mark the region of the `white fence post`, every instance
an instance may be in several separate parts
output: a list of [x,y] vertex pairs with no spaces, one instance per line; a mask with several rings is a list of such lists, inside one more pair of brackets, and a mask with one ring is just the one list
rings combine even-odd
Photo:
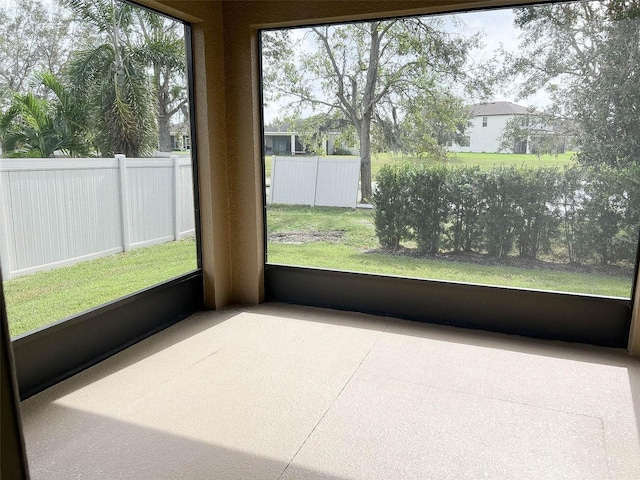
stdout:
[[126,155],[118,154],[114,156],[118,161],[120,185],[120,197],[122,238],[123,250],[126,252],[130,250],[130,217],[129,212],[130,208],[127,176]]
[[270,178],[269,185],[269,194],[268,203],[269,205],[273,204],[274,192],[274,180],[276,173],[277,156],[276,155],[272,155],[272,165]]
[[173,172],[174,194],[174,237],[176,241],[180,239],[180,170],[179,157],[172,154],[171,158],[173,162]]
[[11,228],[9,221],[9,216],[7,215],[4,195],[3,190],[3,176],[0,171],[0,228],[1,226],[0,235],[0,263],[2,278],[4,281],[11,279],[11,267],[9,245],[11,245],[7,236]]
[[315,170],[314,183],[314,193],[313,202],[312,206],[315,207],[316,205],[317,200],[318,180],[319,167],[320,161],[320,157],[316,156]]

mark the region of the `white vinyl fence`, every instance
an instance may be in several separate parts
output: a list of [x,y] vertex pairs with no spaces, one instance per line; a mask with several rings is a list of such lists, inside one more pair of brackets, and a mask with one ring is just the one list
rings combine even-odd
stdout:
[[187,157],[133,159],[118,155],[115,159],[0,159],[0,259],[4,279],[71,264],[132,249],[175,240],[194,234],[195,228],[191,159]]
[[359,185],[360,159],[349,157],[307,157],[293,156],[289,157],[273,156],[269,200],[269,204],[290,204],[318,206],[356,207]]

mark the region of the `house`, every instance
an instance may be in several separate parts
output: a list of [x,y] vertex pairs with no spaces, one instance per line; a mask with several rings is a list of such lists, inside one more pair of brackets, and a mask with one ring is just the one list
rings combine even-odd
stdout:
[[188,122],[181,122],[170,127],[170,134],[171,150],[189,150],[191,145],[190,140],[190,130]]
[[[274,125],[264,126],[264,151],[266,155],[289,155],[304,154],[308,153],[307,148],[304,144],[301,138],[302,134],[291,127],[289,123],[284,122]],[[338,134],[334,132],[329,132],[326,137],[321,142],[321,147],[327,155],[333,155],[336,151],[336,138]],[[294,144],[294,150],[290,147]]]
[[[465,131],[466,137],[462,145],[453,142],[447,149],[452,152],[473,152],[496,153],[501,151],[500,146],[502,134],[509,121],[516,117],[522,117],[523,123],[530,112],[528,108],[511,102],[503,101],[475,104],[470,107],[471,113],[471,119],[469,125]],[[521,139],[509,153],[531,153],[531,146],[527,139]]]
[[292,131],[289,123],[280,123],[276,125],[265,126],[264,131],[264,150],[266,155],[293,155],[306,153],[305,148],[300,139],[300,134],[296,131]]
[[[632,354],[640,355],[640,293],[633,300],[561,294],[276,265],[265,262],[264,193],[259,104],[259,27],[285,27],[443,11],[459,8],[460,3],[409,0],[364,2],[219,1],[137,0],[143,4],[192,23],[192,38],[198,165],[199,228],[202,246],[197,271],[13,342],[2,328],[2,478],[27,478],[16,383],[30,377],[30,388],[42,389],[143,339],[159,332],[161,343],[133,345],[130,357],[109,362],[92,392],[82,389],[57,390],[48,409],[30,422],[39,422],[38,447],[55,449],[55,461],[48,464],[51,479],[55,468],[68,467],[66,478],[78,478],[85,463],[103,461],[119,469],[89,473],[89,478],[425,478],[438,466],[463,469],[457,477],[536,478],[529,466],[545,462],[537,478],[565,474],[572,478],[638,478],[624,466],[637,461],[638,381],[637,360],[599,349],[438,327],[423,332],[407,321],[387,322],[391,316],[546,338],[585,341],[619,335]],[[258,308],[266,301],[334,307],[321,323],[316,309],[287,305],[252,314],[241,308]],[[273,405],[274,415],[254,416],[249,399],[255,399],[261,413]],[[229,433],[229,443],[206,440],[213,431]],[[189,404],[193,390],[216,395]],[[104,439],[104,444],[87,452],[87,437]],[[387,321],[366,315],[343,316],[348,311],[385,314]],[[182,323],[186,315],[205,309],[220,315],[211,320],[209,311]],[[113,397],[126,407],[113,414],[110,403]],[[173,432],[167,425],[177,416],[183,428]],[[341,443],[332,442],[331,432],[346,432]],[[610,399],[616,403],[615,410],[597,410]],[[468,1],[463,7],[486,7],[485,1]],[[253,348],[243,356],[236,355],[243,342]],[[579,476],[588,463],[599,471]],[[50,427],[67,418],[66,431]],[[493,0],[490,6],[510,6],[513,2]],[[346,471],[334,473],[321,469],[342,466]],[[216,346],[219,336],[236,340]],[[448,471],[431,478],[457,478]],[[163,330],[173,322],[184,330]],[[232,369],[217,368],[233,359]],[[90,384],[91,370],[80,379]],[[448,388],[440,387],[441,380],[452,380]],[[150,476],[158,464],[166,470]],[[561,364],[571,371],[562,373],[555,367]],[[433,453],[433,463],[419,463]],[[318,448],[325,463],[316,463]],[[143,388],[159,386],[146,396]],[[520,474],[508,475],[515,464]],[[600,388],[589,391],[588,380]],[[282,385],[293,387],[285,396]],[[208,411],[207,424],[199,414]],[[414,383],[407,375],[421,375]],[[145,415],[128,416],[135,409]]]

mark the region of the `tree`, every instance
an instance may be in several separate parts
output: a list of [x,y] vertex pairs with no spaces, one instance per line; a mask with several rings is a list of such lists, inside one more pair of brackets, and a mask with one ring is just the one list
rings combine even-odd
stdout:
[[640,107],[640,64],[637,60],[640,55],[640,9],[637,0],[606,0],[602,2],[583,2],[527,7],[515,10],[515,25],[521,29],[522,46],[519,54],[511,58],[510,73],[524,79],[519,95],[526,96],[540,89],[547,90],[564,117],[575,121],[577,143],[580,147],[578,158],[583,164],[607,164],[613,166],[622,166],[636,162],[640,157],[640,138],[637,134],[637,120]]
[[66,0],[69,6],[78,17],[89,24],[98,34],[99,41],[73,53],[67,72],[76,96],[85,99],[93,121],[96,146],[102,155],[124,154],[133,157],[143,156],[157,147],[157,126],[154,105],[154,89],[147,72],[147,53],[132,41],[130,28],[134,20],[134,7],[129,4],[113,0]]
[[185,46],[179,23],[145,10],[138,10],[136,14],[142,37],[141,52],[147,63],[151,68],[156,97],[159,140],[159,151],[171,151],[172,147],[170,135],[171,119],[187,105],[186,82],[186,61]]
[[551,113],[540,112],[531,106],[525,115],[515,115],[507,121],[500,137],[499,150],[516,153],[533,153],[540,159],[543,155],[557,155],[564,152],[573,128],[573,124],[557,118]]
[[0,8],[0,65],[0,84],[11,91],[21,94],[26,94],[36,73],[47,71],[58,77],[67,61],[70,51],[74,48],[75,38],[71,33],[74,27],[70,17],[59,7],[48,11],[40,0],[21,0],[15,2],[13,10],[9,11]]
[[477,45],[477,37],[465,38],[447,32],[442,17],[407,18],[342,25],[311,27],[305,35],[315,42],[316,51],[305,52],[298,65],[288,56],[270,60],[265,78],[265,89],[267,98],[292,98],[299,109],[307,107],[323,110],[329,115],[337,114],[353,127],[358,137],[361,161],[361,191],[363,199],[371,199],[371,126],[385,116],[383,104],[388,112],[401,108],[401,103],[420,94],[426,97],[432,94],[441,93],[444,85],[462,82],[468,87],[476,88],[480,85],[469,82],[471,71],[466,59],[471,47]]
[[87,125],[84,105],[73,96],[68,88],[61,83],[49,72],[38,76],[42,85],[54,95],[54,100],[38,97],[32,93],[15,94],[11,107],[0,116],[0,138],[5,155],[13,157],[53,157],[56,151],[60,151],[70,156],[88,156],[92,148],[87,139]]
[[409,101],[405,108],[405,117],[396,131],[400,132],[400,139],[395,141],[405,153],[411,153],[419,157],[425,155],[440,160],[444,160],[447,154],[446,147],[454,142],[462,146],[465,141],[465,131],[470,121],[471,113],[464,100],[446,91],[441,91],[435,86],[431,86],[427,91],[428,95],[420,94]]

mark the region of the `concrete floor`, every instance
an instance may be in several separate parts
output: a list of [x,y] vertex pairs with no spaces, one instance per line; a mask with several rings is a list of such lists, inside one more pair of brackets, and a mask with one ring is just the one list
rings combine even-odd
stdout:
[[203,312],[22,403],[23,420],[32,479],[438,479],[640,479],[640,360],[629,357],[625,352],[491,334],[320,309],[270,304],[215,313]]

